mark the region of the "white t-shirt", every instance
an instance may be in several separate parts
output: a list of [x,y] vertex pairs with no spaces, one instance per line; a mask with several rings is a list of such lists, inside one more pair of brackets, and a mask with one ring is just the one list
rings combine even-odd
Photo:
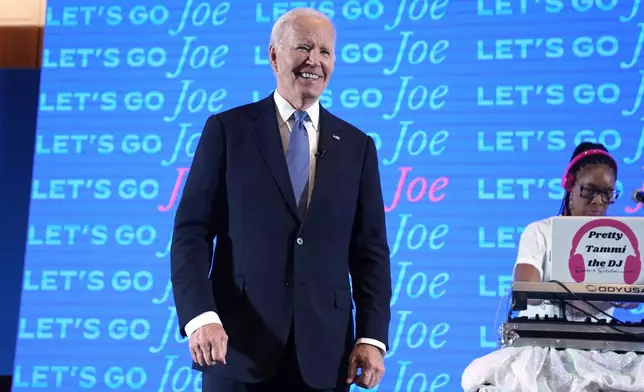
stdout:
[[[518,248],[518,252],[515,267],[520,264],[528,264],[534,266],[539,272],[541,277],[541,281],[550,281],[552,268],[551,249],[552,225],[552,218],[545,219],[533,222],[526,226],[521,236]],[[528,305],[528,309],[519,313],[520,316],[524,316],[533,317],[537,315],[542,316],[546,315],[562,317],[560,306],[546,302],[537,306]],[[567,306],[565,311],[568,319],[572,321],[580,321],[585,320],[588,316],[571,307]],[[611,318],[607,316],[589,306],[580,306],[576,304],[575,306],[580,307],[597,318],[609,320]],[[603,311],[612,316],[614,308],[612,307]]]

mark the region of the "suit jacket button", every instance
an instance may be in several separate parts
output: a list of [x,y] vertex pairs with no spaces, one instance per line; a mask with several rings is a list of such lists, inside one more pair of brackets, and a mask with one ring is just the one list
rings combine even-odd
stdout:
[[304,242],[302,238],[297,238],[296,242],[298,245],[302,245],[303,243]]

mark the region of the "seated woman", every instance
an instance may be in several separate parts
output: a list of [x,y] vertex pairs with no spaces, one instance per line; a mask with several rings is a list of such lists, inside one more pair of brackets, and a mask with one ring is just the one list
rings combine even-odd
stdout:
[[[558,350],[546,347],[506,347],[474,360],[462,374],[462,386],[465,392],[553,392],[644,391],[644,357],[631,353],[620,354],[612,352],[589,351],[572,349]],[[565,216],[603,216],[616,197],[615,185],[617,173],[617,164],[603,145],[585,142],[577,147],[565,172],[563,182],[565,194],[560,213]],[[550,239],[551,235],[551,218],[530,223],[521,235],[514,272],[514,281],[551,281]],[[590,313],[594,319],[610,319],[615,307],[634,308],[637,304],[628,304],[593,302],[594,307],[577,301],[568,302],[563,306],[540,301],[529,304],[527,311],[519,312],[520,316],[566,316],[569,321],[584,321]]]

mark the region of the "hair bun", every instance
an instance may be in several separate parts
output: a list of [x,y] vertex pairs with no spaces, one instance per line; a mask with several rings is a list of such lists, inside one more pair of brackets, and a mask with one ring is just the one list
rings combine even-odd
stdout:
[[575,149],[572,155],[570,160],[572,161],[576,156],[586,151],[592,150],[595,149],[602,150],[608,152],[607,148],[602,144],[598,143],[586,142],[581,142]]

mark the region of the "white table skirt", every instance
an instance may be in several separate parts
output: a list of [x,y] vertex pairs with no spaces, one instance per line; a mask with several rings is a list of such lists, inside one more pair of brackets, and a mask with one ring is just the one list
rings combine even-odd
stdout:
[[618,354],[613,352],[588,351],[572,349],[560,350],[538,347],[510,347],[501,349],[479,358],[470,363],[463,373],[461,382],[464,392],[639,392],[644,392],[644,356],[633,353]]

